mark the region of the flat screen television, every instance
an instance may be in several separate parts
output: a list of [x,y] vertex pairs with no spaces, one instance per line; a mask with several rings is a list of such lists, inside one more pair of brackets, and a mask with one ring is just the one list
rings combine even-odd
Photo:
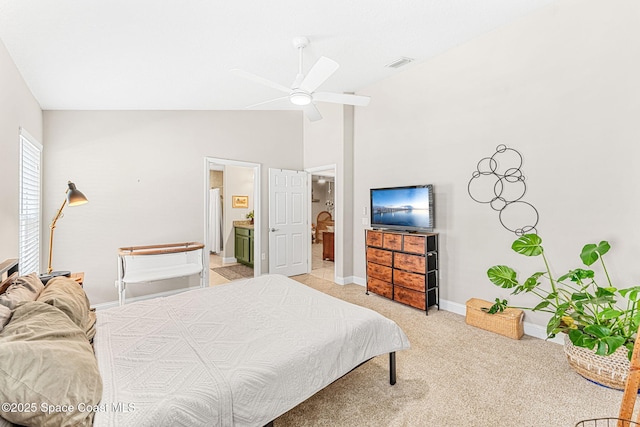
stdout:
[[379,229],[393,229],[411,231],[433,231],[435,223],[433,184],[425,185],[370,189],[370,223],[372,228]]

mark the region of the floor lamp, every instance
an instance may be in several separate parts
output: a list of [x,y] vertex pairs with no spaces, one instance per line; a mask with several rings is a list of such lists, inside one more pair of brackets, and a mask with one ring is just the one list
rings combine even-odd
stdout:
[[62,211],[67,204],[72,207],[81,205],[87,203],[88,201],[84,194],[77,189],[74,183],[69,180],[65,198],[63,203],[57,212],[51,223],[50,228],[49,250],[48,259],[48,265],[47,274],[49,278],[57,276],[69,276],[71,272],[63,271],[59,271],[53,272],[52,263],[53,242],[54,230],[57,222],[62,216]]

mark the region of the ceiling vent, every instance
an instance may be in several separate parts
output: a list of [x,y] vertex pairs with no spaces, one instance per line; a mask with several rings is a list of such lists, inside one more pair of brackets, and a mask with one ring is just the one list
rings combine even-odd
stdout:
[[396,68],[396,69],[404,66],[408,64],[413,61],[414,61],[414,59],[405,57],[402,57],[386,65],[385,66],[385,67],[392,68]]

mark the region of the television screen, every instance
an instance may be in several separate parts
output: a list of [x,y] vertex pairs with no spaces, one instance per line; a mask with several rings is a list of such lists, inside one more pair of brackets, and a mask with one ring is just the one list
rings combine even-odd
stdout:
[[420,185],[416,186],[371,189],[370,193],[371,207],[370,205],[371,223],[372,228],[384,228],[414,231],[432,231],[435,225],[434,211],[433,185]]

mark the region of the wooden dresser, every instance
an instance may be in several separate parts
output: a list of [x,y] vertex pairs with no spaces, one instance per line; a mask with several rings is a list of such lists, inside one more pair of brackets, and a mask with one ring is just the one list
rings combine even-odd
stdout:
[[428,312],[428,307],[435,305],[439,308],[438,241],[438,233],[426,233],[422,234],[391,231],[366,230],[367,291],[374,293]]
[[334,232],[328,232],[326,230],[323,234],[323,260],[327,260],[334,261]]

